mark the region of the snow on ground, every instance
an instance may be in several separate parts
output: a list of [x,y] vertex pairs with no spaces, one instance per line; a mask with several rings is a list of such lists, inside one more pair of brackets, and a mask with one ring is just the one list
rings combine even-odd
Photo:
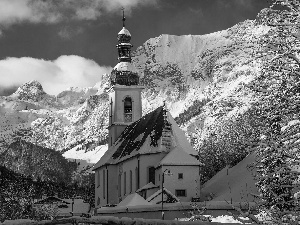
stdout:
[[229,202],[254,202],[255,198],[252,194],[259,195],[256,185],[255,187],[255,181],[251,169],[247,166],[255,161],[255,153],[252,153],[235,166],[231,168],[226,167],[220,171],[212,178],[207,182],[206,182],[201,190],[202,195],[206,200],[221,201],[225,200]]
[[74,148],[64,153],[63,155],[65,158],[74,159],[78,159],[85,160],[89,163],[97,163],[104,154],[107,151],[108,147],[107,145],[100,145],[102,146],[97,146],[94,150],[86,152],[83,150],[76,151],[76,148]]
[[226,223],[241,223],[241,224],[243,223],[239,221],[234,219],[232,216],[224,215],[220,216],[219,216],[215,218],[211,218],[212,220],[211,222]]
[[[241,220],[245,221],[245,223],[241,223],[243,222],[237,220],[232,216],[226,215],[218,216],[214,218],[213,216],[209,215],[202,215],[205,217],[209,217],[211,220],[211,222],[224,223],[234,223],[247,224],[248,218],[240,217],[238,218]],[[190,219],[188,218],[179,218],[179,221],[187,221]],[[251,223],[252,222],[248,223],[251,224]]]

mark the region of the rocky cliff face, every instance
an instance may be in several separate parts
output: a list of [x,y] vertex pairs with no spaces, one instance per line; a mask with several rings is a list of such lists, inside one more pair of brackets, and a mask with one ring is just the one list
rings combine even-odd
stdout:
[[[247,20],[226,30],[201,36],[193,35],[178,36],[170,35],[163,35],[148,40],[133,53],[133,62],[138,70],[142,81],[146,88],[143,94],[143,110],[145,114],[161,105],[165,99],[171,113],[179,125],[183,128],[197,150],[211,135],[219,129],[219,124],[223,124],[232,118],[238,118],[250,108],[254,98],[245,86],[254,79],[259,67],[254,59],[254,53],[257,48],[257,41],[270,29],[261,22]],[[107,138],[108,111],[107,74],[101,83],[89,88],[71,88],[55,96],[50,96],[44,92],[41,85],[37,81],[28,82],[18,89],[12,96],[0,97],[0,142],[5,143],[14,142],[15,134],[20,130],[29,130],[30,135],[21,135],[20,138],[35,144],[60,151],[69,157],[76,154],[83,158],[88,155],[87,159],[92,155],[92,162],[96,162],[104,152]]]
[[250,107],[253,95],[244,87],[252,81],[258,72],[259,66],[254,59],[256,51],[258,47],[257,43],[261,36],[265,34],[269,29],[267,26],[248,20],[226,30],[206,35],[196,36],[189,35],[185,36],[162,35],[156,38],[149,39],[143,46],[138,48],[134,54],[134,63],[139,70],[143,81],[147,88],[144,94],[144,107],[145,111],[152,110],[162,103],[165,98],[168,102],[168,106],[172,114],[180,125],[187,131],[188,136],[193,137],[201,131],[201,136],[197,135],[197,142],[203,141],[216,121],[221,119],[244,113]]

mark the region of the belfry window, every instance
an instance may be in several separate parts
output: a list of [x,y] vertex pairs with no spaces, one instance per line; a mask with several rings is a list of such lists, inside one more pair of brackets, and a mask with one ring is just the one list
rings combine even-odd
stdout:
[[132,99],[130,97],[126,97],[124,100],[124,116],[125,122],[132,122]]

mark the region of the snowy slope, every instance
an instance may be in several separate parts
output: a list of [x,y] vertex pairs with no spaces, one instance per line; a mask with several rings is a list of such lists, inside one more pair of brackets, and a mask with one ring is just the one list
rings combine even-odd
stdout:
[[[249,108],[253,99],[245,87],[255,76],[258,67],[255,63],[252,53],[257,48],[256,43],[261,36],[268,31],[268,27],[261,25],[255,21],[246,21],[226,30],[205,35],[189,35],[177,36],[165,34],[148,40],[133,53],[133,62],[139,72],[146,89],[143,93],[143,110],[144,114],[162,105],[165,99],[168,108],[178,124],[184,129],[196,148],[202,143],[221,118],[225,119],[241,115]],[[26,83],[10,96],[0,98],[0,142],[12,142],[16,137],[15,133],[20,130],[26,130],[22,138],[38,145],[61,151],[68,158],[79,158],[92,162],[97,161],[106,147],[108,118],[108,97],[107,91],[109,75],[98,76],[101,81],[93,87],[79,88],[74,87],[64,91],[56,96],[51,96],[44,92],[42,86],[36,80]]]

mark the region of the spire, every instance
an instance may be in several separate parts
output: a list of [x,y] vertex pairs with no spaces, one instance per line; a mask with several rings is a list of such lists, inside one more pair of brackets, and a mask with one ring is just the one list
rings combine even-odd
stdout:
[[117,47],[118,53],[118,59],[119,63],[115,66],[111,74],[111,82],[114,86],[114,84],[127,85],[127,86],[134,85],[138,85],[139,83],[139,77],[136,69],[132,63],[130,62],[132,61],[131,56],[131,48],[133,47],[131,43],[130,42],[131,38],[131,34],[130,33],[125,27],[125,22],[126,18],[125,17],[124,8],[122,8],[123,15],[122,19],[123,23],[123,26],[122,30],[118,33],[117,37],[118,43],[116,47]]
[[125,8],[123,7],[122,6],[123,16],[122,20],[123,22],[123,27],[125,27],[125,21],[126,19],[124,13]]

